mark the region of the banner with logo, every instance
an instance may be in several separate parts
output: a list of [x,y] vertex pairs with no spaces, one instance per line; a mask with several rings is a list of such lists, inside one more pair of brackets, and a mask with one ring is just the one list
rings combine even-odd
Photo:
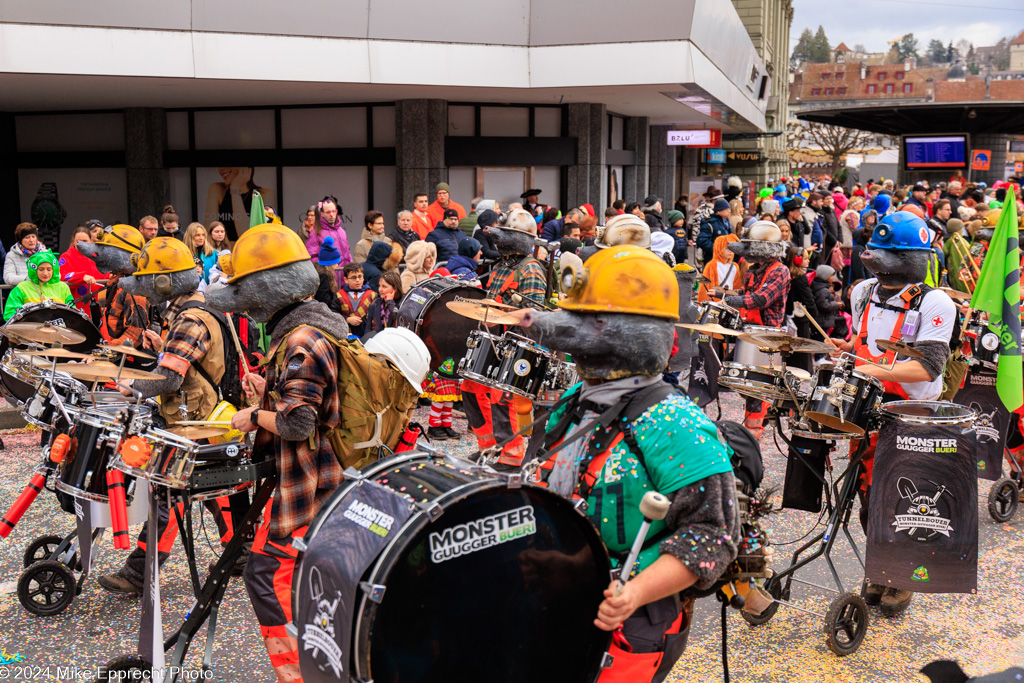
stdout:
[[956,393],[955,401],[959,404],[974,410],[977,416],[973,425],[965,430],[972,437],[975,444],[978,478],[994,481],[1000,478],[1002,469],[1003,456],[1012,415],[999,399],[996,386],[997,376],[993,374],[972,372],[966,376],[964,386]]
[[921,593],[968,593],[976,591],[978,554],[978,517],[975,436],[959,426],[916,424],[891,420],[885,422],[879,434],[875,456],[868,517],[865,575],[872,583]]
[[361,600],[360,580],[386,545],[392,541],[410,515],[408,503],[389,489],[366,480],[362,485],[348,490],[308,543],[308,548],[298,562],[293,582],[294,608],[293,622],[298,629],[299,663],[306,683],[335,683],[339,680],[349,680],[353,638],[354,612]]

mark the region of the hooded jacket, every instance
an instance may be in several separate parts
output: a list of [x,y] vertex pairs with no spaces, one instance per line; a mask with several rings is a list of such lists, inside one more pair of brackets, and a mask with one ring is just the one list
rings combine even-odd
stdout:
[[386,242],[379,241],[374,243],[369,250],[367,258],[363,265],[363,270],[366,283],[372,291],[376,291],[380,278],[384,271],[384,263],[391,256],[392,250],[390,241]]
[[[73,246],[60,256],[58,261],[61,273],[61,280],[68,284],[69,288],[75,297],[82,297],[87,294],[101,291],[104,286],[99,284],[87,285],[83,278],[88,275],[98,280],[108,278],[109,274],[101,273],[96,266],[96,262],[92,259],[78,251],[77,247]],[[75,304],[78,309],[88,312],[90,308],[90,300],[84,299]]]
[[[436,244],[421,241],[411,244],[406,255],[406,261],[407,267],[401,276],[403,291],[407,292],[419,282],[428,278],[436,263],[437,248]],[[434,259],[434,263],[428,270],[425,266],[425,259],[431,255]]]
[[361,238],[354,248],[352,254],[352,260],[357,263],[365,263],[371,248],[377,242],[384,242],[391,243],[391,238],[383,234],[377,235],[373,234],[369,229],[364,227],[361,234]]
[[470,238],[458,228],[449,228],[442,222],[438,222],[425,241],[436,244],[437,250],[437,260],[440,262],[449,260],[458,253],[458,243]]
[[327,224],[321,216],[320,221],[320,232],[318,236],[315,225],[310,231],[305,243],[308,252],[313,263],[318,263],[320,249],[325,238],[329,236],[334,238],[334,243],[342,255],[337,272],[340,286],[342,279],[341,275],[343,267],[352,261],[348,239],[340,217],[334,225]]
[[28,279],[28,268],[27,264],[28,260],[32,255],[40,253],[47,250],[41,241],[38,241],[36,250],[32,252],[26,252],[20,243],[15,244],[7,254],[4,267],[4,280],[7,285],[15,285]]
[[[67,284],[61,281],[59,264],[57,256],[49,251],[43,251],[33,255],[27,259],[27,279],[16,286],[9,295],[4,310],[5,319],[10,320],[22,306],[47,300],[68,305],[74,305],[74,299]],[[50,263],[53,268],[53,274],[47,283],[40,284],[37,273],[38,266],[43,263]]]
[[[705,266],[703,274],[710,282],[706,284],[701,284],[698,293],[698,301],[705,301],[709,300],[708,288],[721,287],[738,291],[742,289],[745,270],[745,265],[740,263],[738,258],[734,256],[731,261],[726,258],[728,252],[726,247],[731,242],[740,242],[739,238],[734,233],[715,238],[713,249],[713,258]],[[727,282],[719,282],[719,264],[731,263],[732,267],[732,275]]]

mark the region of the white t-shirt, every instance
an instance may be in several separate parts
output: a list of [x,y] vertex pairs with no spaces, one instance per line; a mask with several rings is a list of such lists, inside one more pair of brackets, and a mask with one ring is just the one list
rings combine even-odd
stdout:
[[[919,309],[920,314],[916,333],[902,335],[901,340],[908,343],[922,341],[941,341],[949,343],[953,332],[956,308],[950,297],[940,290],[934,289],[926,294]],[[876,305],[868,312],[867,349],[874,357],[884,353],[875,344],[876,339],[886,340],[890,338],[899,315],[898,311],[888,310]],[[874,278],[863,281],[854,288],[850,296],[853,336],[858,334],[869,293],[878,281]],[[937,400],[942,392],[942,374],[931,381],[908,383],[902,383],[903,388],[911,399],[924,400]],[[901,308],[906,308],[906,304],[900,297],[911,285],[907,285],[885,303]],[[873,299],[878,301],[881,290],[877,287]],[[898,356],[897,364],[912,359]]]

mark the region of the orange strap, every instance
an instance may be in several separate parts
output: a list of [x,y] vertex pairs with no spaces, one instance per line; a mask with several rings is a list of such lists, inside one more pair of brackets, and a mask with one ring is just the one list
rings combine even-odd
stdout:
[[[854,343],[854,351],[857,358],[877,363],[884,358],[884,364],[890,367],[894,366],[896,352],[892,349],[876,356],[870,352],[867,345],[868,331],[868,322],[871,305],[870,297],[873,295],[874,291],[869,294],[869,302],[865,305],[860,324],[860,329]],[[906,306],[899,314],[890,335],[890,340],[894,342],[900,341],[902,337],[902,327],[911,302],[921,291],[919,285],[914,285],[900,295]],[[905,399],[910,398],[900,383],[888,381],[883,381],[883,388],[885,392],[900,396]],[[856,362],[855,367],[863,365],[863,362]]]

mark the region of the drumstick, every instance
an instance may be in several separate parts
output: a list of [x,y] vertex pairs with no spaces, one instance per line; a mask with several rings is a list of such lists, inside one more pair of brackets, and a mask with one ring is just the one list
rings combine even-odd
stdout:
[[822,336],[826,343],[827,343],[838,350],[839,348],[830,338],[828,335],[800,302],[795,302],[795,305],[799,305],[804,312],[805,316]]
[[[255,386],[248,380],[248,376],[252,371],[248,363],[247,357],[241,343],[233,323],[229,318],[228,326],[236,348],[246,370],[246,381],[254,392],[256,391]],[[250,406],[254,406],[258,404],[258,397],[246,397],[245,402]]]

